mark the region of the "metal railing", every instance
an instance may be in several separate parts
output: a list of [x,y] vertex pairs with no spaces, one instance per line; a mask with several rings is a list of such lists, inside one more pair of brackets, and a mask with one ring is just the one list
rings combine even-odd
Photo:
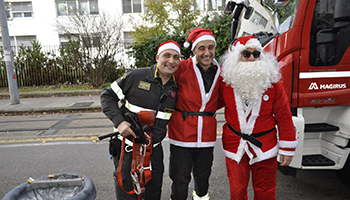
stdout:
[[[19,56],[18,48],[13,47],[14,67],[16,72],[17,83],[19,87],[28,86],[37,86],[63,84],[80,84],[89,83],[87,77],[87,76],[78,63],[73,60],[56,56],[54,55],[59,55],[59,46],[42,46],[42,56],[34,57],[31,52],[27,55],[23,55],[23,50]],[[127,51],[124,47],[122,53],[116,55],[115,60],[119,62],[118,66],[108,66],[104,74],[104,78],[106,78],[106,82],[112,82],[118,78],[124,71],[132,66],[134,61],[127,55]],[[6,68],[4,59],[0,57],[0,87],[8,87]],[[0,50],[2,53],[2,49],[0,46]],[[46,59],[41,59],[43,57]]]

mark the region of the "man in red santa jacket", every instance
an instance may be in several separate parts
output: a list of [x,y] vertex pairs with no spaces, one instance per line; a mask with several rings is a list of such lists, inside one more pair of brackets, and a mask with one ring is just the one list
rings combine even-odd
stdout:
[[201,28],[196,28],[190,31],[185,47],[189,47],[189,43],[192,39],[192,51],[195,56],[186,60],[181,60],[177,71],[174,75],[178,86],[178,98],[175,111],[172,115],[168,125],[168,133],[170,144],[170,153],[169,174],[172,181],[172,185],[171,200],[186,200],[188,192],[188,185],[191,180],[191,172],[193,174],[195,185],[193,193],[193,199],[209,199],[208,186],[209,188],[209,177],[211,173],[211,168],[213,160],[213,149],[216,141],[217,125],[215,113],[218,108],[219,86],[222,81],[220,74],[221,68],[215,58],[214,60],[216,43],[212,31]]
[[235,42],[233,51],[228,52],[224,57],[222,73],[223,81],[220,87],[220,93],[225,103],[225,118],[227,122],[223,127],[223,137],[222,135],[223,148],[226,158],[226,164],[230,187],[230,193],[231,199],[248,199],[247,190],[250,177],[250,173],[252,173],[252,183],[254,191],[254,199],[275,199],[277,163],[277,155],[280,155],[280,166],[289,166],[295,151],[297,144],[294,127],[287,96],[282,85],[279,81],[281,77],[277,67],[277,62],[274,56],[264,52],[260,42],[253,36],[246,36],[240,38]]

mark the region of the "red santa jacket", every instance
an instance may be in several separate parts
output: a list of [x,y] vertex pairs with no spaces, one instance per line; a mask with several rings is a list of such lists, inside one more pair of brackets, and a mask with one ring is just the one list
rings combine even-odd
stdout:
[[[222,82],[221,84],[220,93],[225,103],[225,118],[227,122],[223,127],[223,134],[222,139],[224,152],[226,156],[237,161],[239,163],[245,152],[250,158],[250,164],[271,158],[279,154],[291,156],[295,154],[295,148],[297,147],[297,143],[293,124],[287,97],[284,88],[280,82],[272,85],[262,96],[259,102],[254,106],[249,107],[245,110],[251,109],[250,115],[246,114],[244,110],[245,105],[238,94],[234,92],[233,88]],[[244,134],[252,134],[266,131],[271,129],[277,125],[278,131],[274,130],[266,135],[256,138],[264,144],[260,148],[236,135],[228,128],[227,123],[228,123],[236,130]]]
[[[195,57],[180,61],[179,67],[175,74],[175,78],[178,85],[178,99],[176,104],[176,108],[182,111],[193,112],[214,112],[218,109],[219,87],[223,77],[220,76],[221,68],[215,59],[213,61],[218,67],[213,83],[209,92],[206,94],[205,89],[200,71],[196,65],[196,57]],[[182,113],[178,111],[174,111],[168,124],[168,135],[170,143],[177,146],[188,147],[212,147],[215,145],[217,129],[217,124],[215,116],[200,116],[188,115],[185,121],[183,120]]]

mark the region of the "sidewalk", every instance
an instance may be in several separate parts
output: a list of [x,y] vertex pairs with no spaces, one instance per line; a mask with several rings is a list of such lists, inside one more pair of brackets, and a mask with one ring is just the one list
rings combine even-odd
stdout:
[[[62,92],[64,91],[56,92],[49,92],[27,93],[20,93],[20,104],[16,104],[12,105],[10,99],[0,99],[0,114],[5,115],[3,114],[10,113],[14,113],[18,114],[26,112],[56,112],[72,110],[95,110],[101,108],[100,101],[100,96],[101,90],[89,90],[85,91],[72,91]],[[1,94],[2,98],[10,96],[7,94]]]
[[[97,140],[98,136],[112,131],[113,123],[101,112],[100,95],[101,91],[91,91],[90,95],[85,92],[85,94],[73,91],[68,94],[63,92],[46,94],[40,93],[30,95],[26,94],[28,98],[23,97],[24,94],[20,94],[20,104],[12,105],[10,99],[0,99],[0,143],[9,142],[63,140]],[[217,128],[218,134],[222,134],[222,126],[224,122],[224,110],[222,109],[217,112],[216,117],[218,121]],[[55,113],[62,113],[62,115],[49,115]],[[68,111],[83,111],[79,113]],[[45,114],[39,116],[33,114]],[[96,112],[87,112],[89,111],[98,111]]]
[[[100,96],[101,90],[93,90],[91,91],[78,91],[60,92],[20,93],[20,104],[12,105],[8,94],[2,94],[4,99],[0,99],[0,143],[9,143],[39,141],[62,140],[96,140],[99,135],[107,133],[111,131],[113,126],[110,121],[101,111]],[[49,114],[59,113],[63,115],[51,115]],[[81,113],[71,112],[69,111],[82,111]],[[93,110],[98,112],[84,112]]]

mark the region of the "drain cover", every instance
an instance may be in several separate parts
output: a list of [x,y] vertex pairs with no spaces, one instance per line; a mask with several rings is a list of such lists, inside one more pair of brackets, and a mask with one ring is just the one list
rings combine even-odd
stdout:
[[93,104],[93,102],[78,102],[74,104],[70,107],[87,107]]

